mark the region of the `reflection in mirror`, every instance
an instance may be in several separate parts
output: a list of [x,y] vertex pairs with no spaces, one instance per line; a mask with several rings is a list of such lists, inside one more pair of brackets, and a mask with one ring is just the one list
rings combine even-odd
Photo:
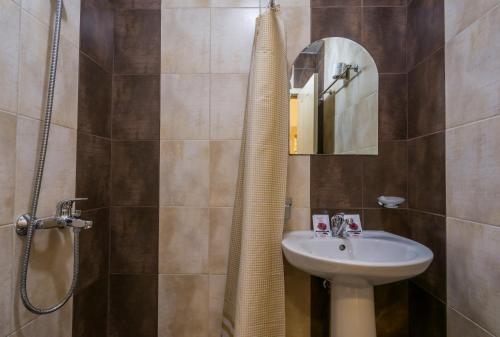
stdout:
[[303,154],[374,155],[378,154],[378,95],[379,79],[376,65],[370,54],[359,44],[348,39],[333,37],[316,41],[303,50],[294,62],[291,78],[290,101],[290,131],[289,142],[290,154]]

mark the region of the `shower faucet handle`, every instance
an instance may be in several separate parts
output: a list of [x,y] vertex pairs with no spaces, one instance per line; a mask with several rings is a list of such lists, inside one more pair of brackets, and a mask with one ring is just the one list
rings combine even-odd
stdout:
[[81,216],[81,211],[75,209],[74,211],[74,206],[77,201],[85,201],[89,199],[87,198],[72,198],[74,199],[70,199],[59,201],[56,207],[56,216],[60,217],[64,216],[69,217],[75,217],[77,218]]

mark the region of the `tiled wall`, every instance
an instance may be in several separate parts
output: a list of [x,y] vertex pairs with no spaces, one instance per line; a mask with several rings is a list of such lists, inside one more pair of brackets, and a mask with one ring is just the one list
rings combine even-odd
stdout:
[[[50,48],[51,2],[32,0],[22,1],[0,0],[0,7],[0,75],[0,201],[0,336],[52,337],[56,336],[65,337],[71,334],[72,302],[68,303],[63,309],[55,314],[40,317],[30,314],[22,305],[18,290],[20,254],[25,240],[15,235],[13,223],[16,216],[28,212],[42,115],[45,100]],[[38,216],[48,216],[54,213],[56,204],[59,200],[73,197],[75,192],[76,149],[77,143],[77,111],[79,28],[80,1],[70,0],[65,2],[55,103],[44,178],[42,188]],[[29,272],[28,293],[36,306],[46,306],[56,303],[70,285],[72,270],[72,235],[70,231],[38,231],[34,240]]]
[[446,146],[447,226],[447,257],[448,337],[469,336],[500,336],[500,290],[498,283],[500,276],[500,209],[497,204],[500,191],[500,95],[500,4],[499,0],[485,1],[445,0],[446,52]]
[[[256,18],[259,12],[259,0],[239,1],[184,1],[162,0],[161,111],[160,189],[159,272],[159,336],[193,337],[200,336],[219,336],[224,292],[227,254],[241,138],[247,81]],[[289,50],[292,60],[309,41],[309,1],[281,1],[284,16],[289,26]]]
[[81,233],[81,256],[79,285],[74,297],[73,324],[73,337],[105,336],[107,331],[108,291],[109,231],[110,197],[111,129],[112,74],[113,68],[113,11],[110,3],[105,0],[82,0],[81,5],[81,16],[79,70],[77,155],[76,178],[76,196],[89,198],[87,202],[78,203],[78,207],[83,210],[82,218],[94,221],[93,229]]
[[89,201],[80,205],[85,209],[84,216],[94,220],[94,228],[82,236],[82,276],[75,302],[73,336],[157,336],[157,321],[158,225],[160,107],[160,1],[126,1],[86,0],[82,3],[80,71],[77,188],[78,195],[89,197]]
[[108,336],[118,337],[135,336],[157,336],[158,261],[159,177],[160,141],[160,45],[161,27],[160,1],[124,1],[114,1],[114,59],[112,109],[111,173],[110,252],[110,260]]
[[[406,2],[397,0],[391,1],[363,1],[311,0],[311,41],[333,36],[349,38],[364,46],[375,60],[380,75],[379,110],[379,156],[311,156],[311,181],[310,194],[312,212],[327,210],[332,214],[339,211],[352,212],[362,214],[365,226],[370,229],[381,228],[404,235],[409,236],[408,202],[399,210],[383,210],[377,206],[377,197],[381,195],[394,195],[408,198],[407,98],[406,39]],[[376,288],[375,294],[378,336],[408,336],[408,281]],[[323,287],[322,279],[311,277],[311,336],[329,336],[329,294]]]
[[408,22],[407,41],[408,91],[408,159],[409,237],[429,247],[434,252],[434,260],[426,272],[409,282],[410,336],[446,336],[446,249],[446,227],[445,223],[446,205],[445,168],[445,82],[444,51],[444,0],[413,0],[408,3],[407,18]]

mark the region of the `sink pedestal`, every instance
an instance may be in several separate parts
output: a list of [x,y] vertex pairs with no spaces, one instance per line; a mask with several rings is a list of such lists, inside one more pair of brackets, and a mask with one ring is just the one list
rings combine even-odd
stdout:
[[330,318],[330,337],[376,337],[374,298],[374,294],[373,287],[369,286],[365,287],[350,287],[333,283],[331,283]]

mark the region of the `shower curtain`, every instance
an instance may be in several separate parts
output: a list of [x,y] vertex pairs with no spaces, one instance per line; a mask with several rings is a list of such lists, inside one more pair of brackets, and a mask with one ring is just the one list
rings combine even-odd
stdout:
[[285,31],[277,8],[272,8],[257,18],[249,81],[240,159],[238,181],[232,226],[222,329],[221,337],[285,337],[285,307],[283,265],[281,246],[284,219],[287,172],[288,146],[288,117],[289,105]]

